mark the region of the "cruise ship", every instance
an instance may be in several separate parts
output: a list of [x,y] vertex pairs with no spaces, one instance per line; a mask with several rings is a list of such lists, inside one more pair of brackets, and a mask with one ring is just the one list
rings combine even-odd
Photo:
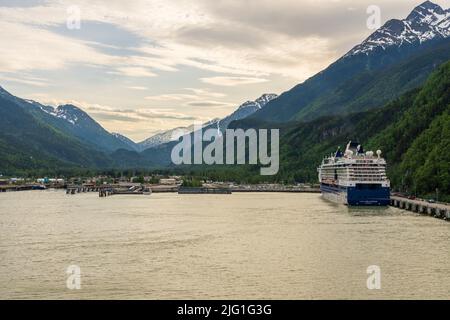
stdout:
[[345,152],[341,152],[340,146],[334,154],[324,158],[322,163],[318,170],[322,196],[327,199],[350,206],[384,206],[389,205],[390,199],[390,182],[387,178],[386,173],[386,161],[381,156],[381,150],[376,151],[376,155],[371,151],[364,152],[363,146],[357,142],[350,141],[346,147]]

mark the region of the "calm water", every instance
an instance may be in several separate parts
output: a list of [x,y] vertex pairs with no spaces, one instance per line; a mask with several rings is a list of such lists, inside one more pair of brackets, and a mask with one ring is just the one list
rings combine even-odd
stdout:
[[[340,299],[393,298],[450,298],[450,223],[392,208],[380,209],[351,209],[324,201],[317,194],[276,194],[191,195],[155,194],[148,196],[114,196],[100,199],[96,193],[72,195],[59,191],[31,191],[0,194],[0,298],[73,299],[127,298],[163,299],[174,298],[213,299],[301,299],[336,298]],[[81,268],[81,290],[69,290],[66,286],[66,267],[74,264]],[[367,275],[366,270],[369,265],[378,265],[381,269],[381,290],[368,290],[366,286]]]

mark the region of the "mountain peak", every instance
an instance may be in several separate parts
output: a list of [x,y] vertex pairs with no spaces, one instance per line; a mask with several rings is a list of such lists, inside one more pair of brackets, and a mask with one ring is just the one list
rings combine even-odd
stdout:
[[245,102],[241,105],[240,105],[236,111],[237,112],[244,109],[254,109],[255,111],[262,108],[268,103],[272,100],[278,97],[278,95],[274,94],[264,94],[252,102],[251,100]]
[[[243,119],[264,107],[268,103],[279,96],[275,94],[264,94],[254,101],[249,100],[240,105],[233,113],[222,119],[216,118],[202,124],[203,128],[218,127],[221,131],[225,130],[232,121]],[[194,131],[195,127],[191,126],[189,127],[182,127],[160,132],[143,141],[139,142],[138,145],[143,150],[158,146],[177,139],[188,132],[190,133]],[[175,132],[177,135],[173,136]]]
[[430,1],[426,1],[413,9],[406,19],[401,20],[397,19],[390,20],[372,34],[363,42],[355,47],[348,53],[344,57],[360,54],[364,54],[368,55],[376,51],[385,50],[390,47],[399,47],[403,45],[419,45],[427,41],[435,39],[444,39],[450,36],[450,9],[445,10],[438,5]]
[[261,108],[263,107],[272,100],[276,99],[279,96],[276,94],[271,93],[267,94],[268,93],[262,95],[262,96],[255,100],[255,102],[259,104],[261,107]]
[[81,109],[72,104],[65,104],[64,105],[60,105],[57,107],[57,111],[58,110],[64,111],[62,110],[71,111],[81,111]]
[[434,3],[431,1],[426,1],[424,2],[420,5],[417,7],[421,7],[429,9],[434,9],[439,8],[437,9],[442,9],[439,5]]
[[277,98],[279,96],[276,94],[264,94],[258,98],[254,101],[247,101],[237,108],[238,109],[228,116],[222,119],[219,124],[221,131],[225,130],[232,121],[240,120],[245,118],[260,110],[266,106],[269,102]]
[[413,23],[424,24],[435,24],[444,18],[445,18],[446,11],[438,5],[430,1],[426,1],[420,5],[413,9],[413,11],[407,16],[406,20]]
[[73,125],[77,124],[80,120],[84,120],[93,121],[84,111],[77,107],[71,104],[65,104],[63,105],[59,105],[56,109],[55,107],[55,112],[54,116],[64,119]]
[[255,106],[258,104],[254,101],[249,100],[245,102],[238,107],[238,110],[246,108],[250,106]]

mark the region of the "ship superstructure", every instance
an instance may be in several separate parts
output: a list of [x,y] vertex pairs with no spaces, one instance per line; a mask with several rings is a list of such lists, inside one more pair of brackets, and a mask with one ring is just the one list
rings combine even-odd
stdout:
[[371,151],[364,152],[363,146],[357,142],[350,141],[347,145],[343,153],[340,148],[333,154],[324,158],[322,164],[318,169],[322,195],[327,199],[348,205],[355,206],[377,205],[382,206],[388,205],[390,200],[390,182],[386,175],[386,163],[385,159],[381,157],[381,152],[379,149],[375,154]]

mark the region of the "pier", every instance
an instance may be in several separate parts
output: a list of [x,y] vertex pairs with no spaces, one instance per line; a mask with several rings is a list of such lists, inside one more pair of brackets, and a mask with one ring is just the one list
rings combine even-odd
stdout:
[[[157,185],[144,184],[146,191],[149,191],[153,193],[181,193],[185,194],[190,193],[223,193],[221,194],[236,192],[242,193],[249,192],[265,192],[270,193],[274,192],[281,193],[321,193],[320,189],[313,187],[286,186],[274,184],[268,185],[246,185],[210,184],[204,184],[203,186],[189,192],[188,190],[180,190],[184,188],[179,185]],[[127,184],[111,184],[97,185],[91,184],[69,185],[59,186],[58,188],[66,188],[66,194],[72,195],[91,192],[99,192],[100,196],[115,194],[136,194],[139,192],[127,192],[127,189],[135,187],[142,187],[141,185],[129,183]],[[29,185],[10,185],[0,186],[0,192],[34,190],[39,189],[43,185],[31,184]],[[53,186],[47,186],[47,188],[56,188]],[[230,189],[224,193],[223,189]]]
[[99,197],[105,197],[113,195],[151,195],[152,191],[152,189],[147,186],[143,185],[138,186],[124,187],[110,186],[104,187],[99,189]]
[[178,191],[178,194],[232,194],[232,193],[231,189],[227,188],[216,188],[196,187],[180,187]]
[[309,188],[300,189],[280,188],[272,188],[250,187],[238,187],[236,188],[232,188],[233,193],[234,192],[256,192],[277,193],[321,193],[321,189]]
[[97,192],[101,189],[108,188],[104,186],[83,185],[73,185],[71,186],[67,186],[66,190],[66,194],[86,193],[87,192]]
[[288,185],[272,183],[273,184],[241,184],[231,185],[230,187],[233,192],[266,192],[270,193],[274,192],[279,193],[321,193],[321,190],[315,185]]
[[107,188],[100,188],[99,191],[99,197],[106,197],[111,195],[114,194],[114,189],[109,187]]
[[10,185],[0,186],[0,192],[20,191],[36,190],[40,190],[44,188],[40,185],[36,184],[28,184],[26,185]]
[[422,200],[416,199],[411,199],[395,196],[391,196],[390,202],[391,206],[410,211],[439,218],[450,221],[450,206],[445,204],[439,203],[430,203]]

